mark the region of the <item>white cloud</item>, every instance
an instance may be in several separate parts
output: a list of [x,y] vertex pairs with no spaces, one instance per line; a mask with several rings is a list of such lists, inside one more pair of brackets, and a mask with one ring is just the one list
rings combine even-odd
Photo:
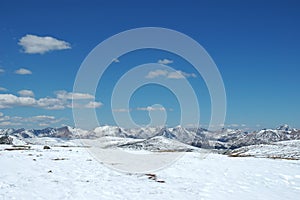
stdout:
[[60,99],[66,99],[70,100],[75,99],[73,100],[86,99],[92,99],[96,98],[92,95],[87,93],[78,93],[68,92],[63,90],[61,91],[57,91],[56,94],[57,98]]
[[52,98],[48,98],[49,97],[45,98],[42,98],[36,101],[36,107],[38,107],[50,110],[60,110],[65,108],[65,102],[60,99]]
[[49,127],[50,125],[46,123],[39,123],[38,126],[43,127]]
[[121,62],[120,61],[118,58],[114,58],[112,61],[112,62],[117,63]]
[[10,94],[0,94],[0,109],[7,108],[9,108],[19,106],[32,107],[36,107],[53,110],[54,109],[63,109],[64,107],[63,103],[61,100],[52,98],[42,98],[38,100],[35,99],[31,97],[20,97]]
[[29,70],[24,68],[21,68],[17,70],[16,69],[15,74],[24,75],[28,75],[33,73]]
[[57,118],[53,116],[43,115],[39,115],[37,116],[29,117],[25,118],[21,117],[14,117],[11,119],[18,120],[22,120],[23,122],[40,123],[48,124],[52,124],[60,122],[64,120],[63,118],[57,119]]
[[72,108],[70,109],[75,108],[81,108],[85,106],[82,105],[77,103],[71,102],[66,105],[67,108]]
[[146,78],[151,79],[156,78],[162,76],[166,76],[168,75],[168,71],[167,70],[163,70],[157,69],[159,70],[150,71],[146,76]]
[[0,127],[3,126],[18,126],[23,125],[21,123],[17,123],[8,121],[3,121],[5,122],[0,122]]
[[164,64],[165,65],[173,63],[173,60],[165,59],[162,59],[158,60],[159,65],[160,64]]
[[[167,110],[163,107],[155,107],[150,106],[146,107],[139,107],[134,110],[141,111],[165,111]],[[132,111],[131,107],[130,109],[124,108],[120,108],[118,109],[114,109],[111,111],[116,112],[130,112]],[[168,109],[171,111],[174,109]]]
[[50,51],[57,50],[71,49],[70,43],[48,36],[43,37],[29,34],[26,35],[20,39],[18,44],[22,47],[25,53],[32,54],[43,54]]
[[181,79],[191,77],[195,78],[197,76],[193,73],[190,74],[188,73],[183,72],[179,70],[178,71],[170,72],[169,73],[167,77],[167,78],[172,79]]
[[6,116],[2,113],[0,113],[0,122],[9,120],[11,118],[8,116]]
[[0,68],[0,74],[5,72],[5,70]]
[[2,116],[0,116],[0,127],[3,126],[28,126],[28,124],[32,125],[34,124],[40,126],[48,126],[51,124],[61,123],[61,122],[66,119],[61,118],[57,119],[56,117],[52,116],[44,115],[40,115],[29,117],[11,116],[4,116],[2,112]]
[[190,77],[195,78],[197,77],[196,74],[192,73],[188,73],[178,70],[179,71],[171,72],[168,74],[168,78],[173,79],[177,79],[188,78]]
[[240,127],[240,125],[238,124],[232,124],[228,125],[228,127]]
[[221,127],[234,128],[244,128],[248,125],[244,124],[236,124],[232,123],[234,124],[220,124]]
[[130,112],[131,110],[132,109],[121,108],[119,109],[114,109],[111,111],[116,112]]
[[23,97],[34,97],[34,95],[33,91],[29,90],[22,90],[18,91],[18,94]]
[[187,73],[179,70],[175,71],[170,71],[158,69],[159,70],[150,71],[146,76],[146,78],[151,79],[159,77],[164,77],[168,79],[182,79],[191,77],[195,78],[197,76],[193,73]]
[[163,107],[155,107],[150,106],[146,107],[138,107],[137,110],[142,111],[163,111],[167,110]]
[[3,87],[0,87],[0,91],[4,91],[3,92],[7,91],[7,89]]
[[71,102],[72,98],[82,100],[93,99],[95,98],[91,95],[83,93],[70,93],[66,92],[57,94],[57,98],[45,97],[46,98],[35,99],[34,97],[34,93],[30,90],[22,90],[18,92],[21,96],[17,96],[12,94],[0,94],[0,109],[16,107],[33,107],[45,109],[50,110],[59,110],[67,108],[98,108],[104,105],[100,102],[94,101],[88,101],[77,103],[76,101],[76,104]]
[[14,95],[10,94],[0,94],[0,109],[7,108],[9,108],[17,105],[18,106],[31,106],[35,105],[36,100],[34,98],[28,97],[18,97]]
[[41,115],[37,115],[39,116],[34,116],[29,118],[28,117],[29,121],[33,122],[38,121],[53,120],[56,118],[53,116]]
[[100,102],[92,101],[90,102],[83,107],[87,108],[98,108],[102,106],[103,104]]
[[73,102],[68,104],[67,107],[70,108],[82,108],[80,109],[85,108],[89,109],[92,108],[98,108],[102,106],[103,104],[101,102],[91,101],[87,103],[75,103]]
[[170,72],[167,77],[167,78],[172,79],[182,79],[186,77],[180,72],[176,71],[177,72]]

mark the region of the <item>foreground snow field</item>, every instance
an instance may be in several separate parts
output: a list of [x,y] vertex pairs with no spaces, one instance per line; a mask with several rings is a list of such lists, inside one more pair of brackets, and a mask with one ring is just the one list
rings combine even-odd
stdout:
[[8,151],[3,149],[10,147],[9,145],[0,145],[0,199],[107,199],[214,199],[284,199],[299,199],[300,193],[300,161],[246,157],[228,157],[224,155],[208,154],[204,159],[200,152],[189,152],[171,166],[160,171],[154,172],[152,176],[156,175],[156,181],[148,178],[152,175],[119,173],[108,168],[98,162],[83,147],[52,147],[48,150],[44,150],[43,146],[32,145],[31,150]]

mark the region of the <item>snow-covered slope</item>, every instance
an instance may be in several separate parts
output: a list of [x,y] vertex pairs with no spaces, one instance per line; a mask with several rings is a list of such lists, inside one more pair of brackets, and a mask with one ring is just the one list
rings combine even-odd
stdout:
[[192,143],[195,139],[196,137],[200,137],[198,136],[197,136],[195,132],[190,131],[180,126],[175,127],[168,130],[171,132],[174,136],[175,134],[175,138],[179,141],[187,144],[192,144]]
[[108,136],[117,137],[121,137],[125,138],[130,136],[126,133],[126,131],[119,127],[115,126],[102,126],[95,128],[91,133],[90,131],[90,136],[97,137],[103,137]]
[[229,199],[234,200],[263,200],[267,199],[278,200],[286,199],[293,200],[299,199],[300,193],[300,161],[294,160],[280,160],[246,157],[238,158],[215,154],[208,154],[204,160],[200,152],[193,152],[187,153],[176,162],[164,169],[150,173],[156,176],[156,180],[150,179],[150,175],[121,173],[111,170],[95,160],[84,148],[76,147],[65,148],[59,147],[53,147],[49,150],[44,150],[42,146],[32,146],[31,150],[17,151],[4,151],[5,145],[0,145],[0,199],[16,199],[20,200],[43,199],[80,199],[123,200],[140,199],[155,200],[159,199],[172,200],[192,199],[217,200]]
[[125,130],[131,137],[135,138],[140,139],[147,139],[153,137],[159,132],[161,131],[162,127],[142,127],[140,128],[127,129]]
[[264,129],[257,132],[255,132],[247,134],[243,137],[241,137],[236,140],[232,141],[231,147],[232,149],[237,148],[244,146],[254,145],[259,144],[269,144],[273,142],[289,140],[299,140],[300,138],[300,131],[294,130],[290,131],[282,130],[274,129],[276,130],[270,129]]
[[143,139],[137,139],[120,137],[108,136],[103,136],[103,137],[91,139],[81,139],[77,142],[79,142],[84,146],[93,146],[99,148],[117,148],[118,146],[130,144],[141,141],[145,140]]
[[43,129],[39,130],[35,129],[31,129],[27,130],[22,128],[20,129],[1,129],[0,131],[0,135],[5,135],[14,136],[18,138],[26,138],[45,137],[52,137],[64,139],[71,139],[78,138],[83,135],[87,134],[88,131],[76,128],[73,128],[69,126],[64,126],[66,127],[56,128],[50,128],[50,127]]
[[232,156],[243,157],[247,156],[262,157],[278,159],[295,159],[299,160],[300,158],[300,140],[291,140],[289,141],[284,141],[276,142],[269,144],[254,145],[242,147],[228,152],[228,155]]
[[0,135],[8,135],[14,132],[15,130],[10,128],[8,129],[0,129]]
[[157,151],[171,151],[186,152],[196,150],[197,148],[185,144],[175,140],[169,139],[165,137],[161,136],[156,136],[149,139],[144,140],[130,143],[121,145],[119,145],[119,147],[127,149],[138,150]]

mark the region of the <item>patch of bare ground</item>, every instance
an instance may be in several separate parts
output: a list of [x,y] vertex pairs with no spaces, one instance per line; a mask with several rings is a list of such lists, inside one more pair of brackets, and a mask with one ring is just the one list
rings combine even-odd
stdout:
[[51,160],[57,161],[64,160],[68,160],[68,158],[55,158]]
[[240,154],[229,154],[228,157],[254,157],[250,155]]
[[89,148],[92,146],[78,145],[56,145],[53,147],[57,147],[70,148],[77,148],[75,147],[80,148]]
[[177,150],[158,150],[153,152],[193,152],[193,150],[187,149],[179,149]]
[[[266,158],[275,159],[290,160],[300,160],[299,158],[293,157],[289,157],[273,156],[267,156],[261,157],[261,156],[258,158]],[[251,155],[239,154],[229,154],[228,157],[256,157],[255,155]]]
[[266,158],[277,159],[290,160],[299,160],[299,158],[290,157],[286,157],[274,156],[269,156]]
[[4,150],[8,151],[21,150],[30,150],[31,148],[31,146],[23,145],[12,145],[12,147],[5,148]]
[[148,173],[149,174],[145,174],[148,178],[149,179],[159,183],[165,183],[165,181],[163,180],[158,180],[157,175],[156,174],[152,174]]

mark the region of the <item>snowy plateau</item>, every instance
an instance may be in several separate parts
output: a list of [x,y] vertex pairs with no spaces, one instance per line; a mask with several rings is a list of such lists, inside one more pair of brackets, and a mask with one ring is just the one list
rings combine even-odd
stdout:
[[[299,199],[300,195],[300,130],[291,128],[285,124],[275,129],[266,129],[250,132],[246,132],[242,130],[224,129],[217,131],[211,131],[201,128],[186,128],[178,126],[173,128],[159,127],[153,127],[134,129],[124,129],[113,126],[102,126],[89,131],[70,127],[50,128],[39,130],[11,129],[0,129],[0,199],[126,199],[231,199]],[[157,155],[168,155],[180,153],[180,158],[159,170],[148,171],[144,173],[121,172],[113,169],[117,165],[122,165],[122,159],[109,163],[99,160],[89,150],[96,144],[100,149],[118,150],[141,155],[150,153]]]

